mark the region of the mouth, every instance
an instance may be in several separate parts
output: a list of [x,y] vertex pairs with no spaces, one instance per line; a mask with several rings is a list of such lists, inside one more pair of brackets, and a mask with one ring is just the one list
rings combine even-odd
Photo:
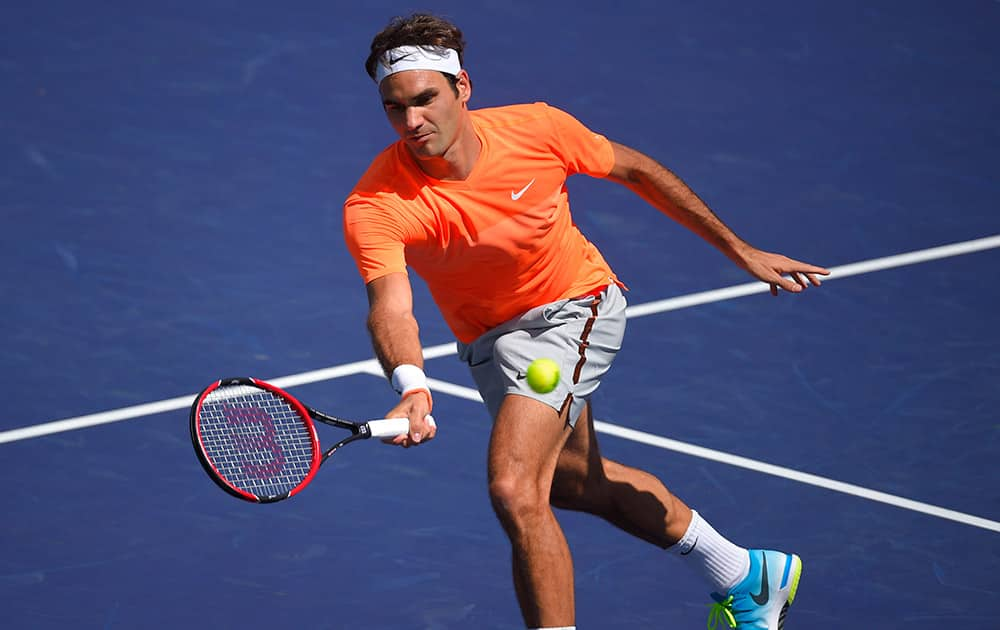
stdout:
[[425,133],[407,136],[406,139],[407,142],[413,144],[425,144],[433,132]]

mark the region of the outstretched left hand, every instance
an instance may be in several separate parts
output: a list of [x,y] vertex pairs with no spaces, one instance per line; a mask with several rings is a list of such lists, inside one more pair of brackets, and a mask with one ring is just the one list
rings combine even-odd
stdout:
[[806,289],[809,284],[817,287],[822,284],[818,276],[831,274],[828,269],[792,259],[780,254],[766,252],[755,248],[751,248],[741,254],[739,263],[749,274],[770,285],[772,295],[777,295],[779,287],[790,292],[797,293]]

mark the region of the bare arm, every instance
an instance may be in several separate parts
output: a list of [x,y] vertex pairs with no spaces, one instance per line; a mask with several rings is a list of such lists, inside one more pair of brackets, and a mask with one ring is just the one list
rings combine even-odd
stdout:
[[[369,303],[369,313],[367,323],[376,355],[385,374],[389,376],[396,367],[403,364],[411,364],[423,368],[422,347],[419,338],[419,328],[412,311],[412,292],[408,277],[402,273],[393,273],[370,282],[366,285]],[[429,396],[411,395],[403,397],[397,405],[385,415],[389,418],[406,416],[410,421],[410,434],[396,438],[393,443],[407,447],[433,438],[437,429],[426,421],[426,417],[431,413]]]
[[369,304],[367,324],[377,358],[386,376],[390,375],[395,367],[401,364],[412,364],[423,367],[422,347],[419,338],[419,329],[418,324],[412,313],[412,290],[407,276],[402,273],[393,273],[374,280],[366,285]]
[[778,286],[792,292],[799,292],[807,286],[806,279],[815,286],[821,285],[817,275],[826,275],[830,272],[824,268],[793,260],[781,255],[762,251],[750,245],[737,236],[681,179],[655,160],[629,147],[613,142],[615,164],[607,178],[631,189],[649,203],[714,246],[753,276],[771,285],[771,292],[776,295]]

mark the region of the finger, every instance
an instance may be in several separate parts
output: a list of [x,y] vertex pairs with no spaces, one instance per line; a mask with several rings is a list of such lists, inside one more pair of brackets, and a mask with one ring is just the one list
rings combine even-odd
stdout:
[[816,274],[811,273],[807,273],[806,276],[809,279],[810,283],[817,287],[822,285],[820,280]]
[[803,289],[807,289],[807,284],[799,272],[794,271],[789,274],[792,279]]
[[791,259],[787,259],[784,266],[790,270],[794,270],[798,272],[819,274],[822,275],[830,275],[830,270],[826,268],[795,260]]
[[430,414],[426,414],[422,421],[411,421],[411,438],[414,443],[418,443],[430,440],[436,435],[436,423],[434,419]]
[[409,439],[414,444],[419,444],[428,435],[429,427],[426,421],[426,417],[422,419],[411,419],[410,424]]
[[810,274],[815,275],[829,275],[830,271],[824,268],[801,264],[789,267],[786,271],[808,275]]
[[781,288],[789,292],[795,293],[803,291],[803,287],[795,281],[787,277],[782,276],[780,281],[778,283]]
[[778,292],[778,288],[776,283],[770,283],[770,291],[772,295],[773,296],[777,296]]
[[411,420],[409,439],[415,444],[419,444],[425,437],[429,428],[427,426],[425,421],[417,421]]

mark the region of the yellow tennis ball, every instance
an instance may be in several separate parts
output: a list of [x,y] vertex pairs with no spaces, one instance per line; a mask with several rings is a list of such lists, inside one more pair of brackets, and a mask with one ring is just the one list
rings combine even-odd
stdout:
[[555,389],[560,379],[560,373],[559,366],[554,360],[546,358],[541,358],[534,361],[528,366],[526,374],[526,379],[529,385],[535,392],[542,393],[548,393]]

